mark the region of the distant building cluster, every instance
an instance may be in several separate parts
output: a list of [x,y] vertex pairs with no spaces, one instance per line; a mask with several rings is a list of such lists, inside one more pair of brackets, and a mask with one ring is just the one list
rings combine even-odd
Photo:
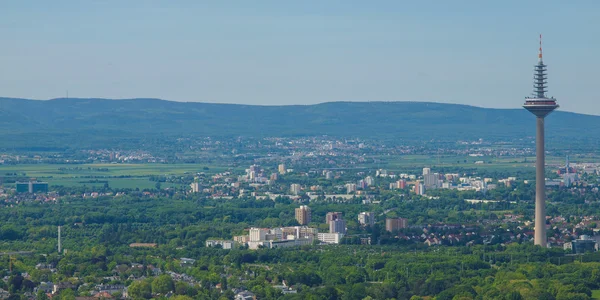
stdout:
[[[225,249],[230,249],[222,243],[228,242],[235,243],[242,245],[247,245],[249,249],[257,249],[262,247],[269,248],[281,248],[305,245],[309,245],[316,241],[327,244],[339,244],[346,233],[346,223],[342,216],[342,212],[330,212],[326,214],[326,223],[329,227],[329,232],[325,233],[319,233],[317,228],[305,226],[311,222],[312,215],[310,207],[303,205],[295,209],[295,218],[301,226],[296,226],[269,228],[259,228],[253,227],[249,229],[248,235],[234,236],[232,241],[224,241],[210,240],[206,242],[207,247],[210,246],[221,245]],[[370,224],[374,221],[373,213],[367,212],[362,214],[365,219],[365,225]]]
[[257,249],[262,247],[267,248],[284,248],[312,244],[318,237],[318,231],[316,228],[312,228],[305,226],[294,226],[290,227],[266,228],[250,228],[248,236],[238,236],[234,237],[234,241],[242,241],[247,245],[249,249]]

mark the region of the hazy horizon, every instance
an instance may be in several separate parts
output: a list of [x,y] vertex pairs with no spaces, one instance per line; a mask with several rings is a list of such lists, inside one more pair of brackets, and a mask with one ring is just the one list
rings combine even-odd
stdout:
[[46,99],[65,97],[68,91],[70,98],[157,98],[171,101],[266,105],[304,105],[330,102],[411,101],[461,104],[490,108],[519,108],[532,90],[532,68],[537,61],[538,33],[544,33],[544,56],[549,72],[549,96],[556,96],[562,111],[600,115],[600,105],[595,102],[595,69],[599,67],[595,55],[600,48],[599,40],[588,38],[598,36],[600,4],[594,1],[582,1],[572,5],[556,1],[546,1],[486,3],[475,1],[429,4],[384,1],[375,6],[364,3],[347,1],[286,3],[271,1],[248,3],[223,1],[219,3],[115,1],[92,2],[62,1],[31,4],[24,2],[0,3],[0,40],[4,46],[0,56],[0,67],[7,71],[0,73],[0,95],[13,98]]

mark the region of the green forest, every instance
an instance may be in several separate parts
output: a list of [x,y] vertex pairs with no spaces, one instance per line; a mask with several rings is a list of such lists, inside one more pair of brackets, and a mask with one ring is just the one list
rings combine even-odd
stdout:
[[[56,203],[29,202],[17,204],[5,204],[0,211],[0,249],[3,253],[0,264],[7,277],[0,287],[22,298],[32,294],[41,282],[69,282],[71,287],[60,291],[52,298],[65,299],[90,295],[93,286],[101,284],[122,285],[127,287],[128,296],[134,299],[171,296],[185,299],[233,299],[236,288],[251,291],[260,299],[590,299],[596,289],[600,289],[600,255],[594,253],[578,256],[569,255],[561,249],[542,249],[526,241],[504,244],[501,239],[485,243],[477,235],[491,228],[475,226],[471,245],[443,245],[428,247],[421,243],[399,240],[384,229],[380,220],[373,227],[361,228],[352,217],[365,210],[408,218],[411,223],[434,224],[441,222],[475,224],[502,216],[507,210],[531,214],[532,203],[470,204],[460,199],[468,195],[440,194],[440,199],[412,200],[390,195],[383,204],[364,205],[358,200],[348,203],[330,203],[323,201],[309,204],[313,210],[313,225],[321,228],[327,211],[341,211],[348,216],[348,235],[341,245],[307,245],[300,248],[250,250],[242,246],[229,250],[205,247],[204,242],[210,238],[229,239],[251,227],[295,226],[294,209],[299,204],[285,197],[274,200],[258,200],[254,198],[236,198],[229,200],[216,200],[198,196],[160,194],[150,196],[132,191],[129,195],[92,198],[63,197]],[[581,206],[556,201],[549,210],[581,211]],[[57,225],[62,225],[62,254],[57,253]],[[361,245],[355,238],[367,234],[373,239],[372,245]],[[157,243],[157,248],[131,248],[129,243]],[[285,295],[279,287],[284,283],[297,293]],[[188,280],[174,280],[167,272],[189,276]],[[406,228],[402,234],[421,233],[420,228]],[[182,258],[195,259],[192,264],[183,263]]]

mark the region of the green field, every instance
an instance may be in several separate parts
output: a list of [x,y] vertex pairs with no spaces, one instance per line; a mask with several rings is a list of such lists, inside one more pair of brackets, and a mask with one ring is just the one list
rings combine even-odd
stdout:
[[[198,164],[36,164],[34,165],[0,165],[0,176],[10,176],[16,173],[18,177],[23,177],[34,178],[39,181],[47,181],[50,186],[102,186],[107,182],[111,188],[138,188],[142,189],[155,187],[155,182],[148,179],[152,175],[174,176],[183,175],[191,175],[202,172],[212,174],[224,171],[227,168],[210,166]],[[161,183],[161,187],[179,187],[179,184]]]
[[600,299],[600,290],[592,290],[592,299]]
[[[111,188],[136,188],[143,189],[155,187],[155,182],[148,180],[150,176],[156,175],[169,177],[176,176],[191,175],[202,172],[209,174],[214,174],[228,170],[228,168],[201,164],[148,164],[40,164],[18,165],[0,165],[0,177],[16,176],[20,178],[33,178],[40,181],[47,181],[50,186],[64,186],[68,187],[81,186],[102,186],[107,182]],[[508,158],[457,156],[411,155],[392,156],[384,156],[376,157],[378,163],[364,166],[370,168],[384,168],[390,170],[399,170],[415,168],[421,168],[425,166],[435,168],[446,167],[469,168],[482,168],[499,170],[534,169],[535,157],[519,158],[512,157]],[[547,169],[551,170],[564,162],[564,158],[558,157],[547,157]],[[179,187],[179,184],[161,183],[161,187]],[[481,159],[485,164],[474,164]]]

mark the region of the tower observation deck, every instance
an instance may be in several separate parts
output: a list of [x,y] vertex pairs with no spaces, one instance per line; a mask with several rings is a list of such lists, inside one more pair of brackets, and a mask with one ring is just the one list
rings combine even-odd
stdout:
[[554,110],[559,107],[556,102],[556,99],[552,97],[550,98],[546,97],[547,87],[547,66],[543,63],[542,52],[542,45],[541,34],[540,36],[540,45],[538,57],[538,64],[534,65],[533,89],[533,97],[526,97],[523,107],[538,117],[544,117]]

